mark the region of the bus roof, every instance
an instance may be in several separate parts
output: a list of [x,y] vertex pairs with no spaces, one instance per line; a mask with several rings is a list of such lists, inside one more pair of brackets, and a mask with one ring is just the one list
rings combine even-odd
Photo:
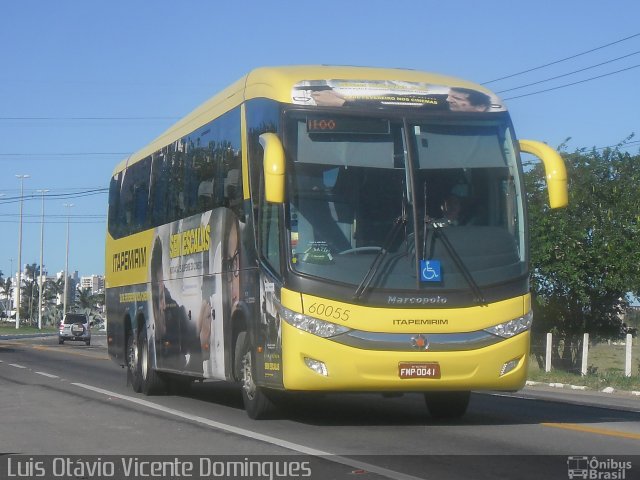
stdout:
[[491,91],[478,84],[453,77],[438,74],[406,69],[318,65],[301,65],[299,66],[262,67],[252,71],[205,102],[175,124],[146,146],[119,163],[114,170],[114,174],[157,151],[235,107],[247,100],[255,98],[269,98],[282,103],[292,103],[292,92],[295,87],[306,82],[325,81],[337,79],[343,80],[380,82],[392,81],[425,84],[472,89],[496,97]]

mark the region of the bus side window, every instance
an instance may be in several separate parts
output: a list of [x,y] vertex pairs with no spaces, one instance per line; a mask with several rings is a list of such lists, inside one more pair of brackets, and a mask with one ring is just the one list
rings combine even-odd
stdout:
[[210,180],[202,179],[199,184],[198,189],[198,211],[202,212],[209,210],[213,208],[213,202],[214,180],[212,177]]
[[242,183],[241,172],[239,168],[232,168],[227,173],[224,183],[224,204],[238,215],[242,215],[243,196],[242,193]]
[[168,183],[166,157],[163,153],[156,153],[153,157],[151,175],[150,197],[149,204],[149,212],[151,216],[151,226],[155,227],[166,223],[167,219],[167,211]]
[[144,159],[131,165],[124,171],[124,175],[120,192],[120,203],[119,210],[120,224],[122,229],[120,233],[126,235],[138,232],[144,229],[147,225],[147,211],[149,195],[149,180],[150,176],[151,156]]
[[122,176],[122,171],[113,176],[110,183],[109,198],[109,204],[108,215],[109,219],[108,223],[109,227],[109,232],[113,238],[120,238],[122,234],[121,216],[120,207],[120,195]]
[[183,194],[184,178],[185,173],[184,168],[184,146],[181,139],[168,147],[168,154],[167,165],[170,176],[168,180],[167,197],[167,216],[166,221],[171,222],[182,218],[185,208],[184,198]]

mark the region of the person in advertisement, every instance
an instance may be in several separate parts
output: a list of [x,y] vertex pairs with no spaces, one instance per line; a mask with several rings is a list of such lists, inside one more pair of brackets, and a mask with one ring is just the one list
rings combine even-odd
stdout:
[[230,208],[221,208],[213,211],[211,224],[213,232],[222,232],[221,236],[213,235],[220,240],[214,243],[204,262],[208,267],[208,272],[220,272],[220,275],[205,275],[205,280],[203,286],[203,300],[197,324],[202,352],[203,368],[205,378],[225,378],[224,357],[224,325],[231,325],[231,320],[241,301],[241,240],[242,224],[235,213]]
[[169,289],[165,286],[163,270],[163,249],[161,240],[159,235],[155,240],[151,258],[151,279],[152,305],[156,339],[156,351],[160,356],[158,363],[160,367],[183,371],[191,359],[191,355],[189,351],[189,358],[185,357],[186,337],[183,341],[183,336],[188,325],[188,317],[184,306],[179,306],[172,297]]
[[470,112],[484,112],[489,111],[492,106],[491,98],[487,94],[471,89],[454,87],[450,89],[446,100],[451,111]]

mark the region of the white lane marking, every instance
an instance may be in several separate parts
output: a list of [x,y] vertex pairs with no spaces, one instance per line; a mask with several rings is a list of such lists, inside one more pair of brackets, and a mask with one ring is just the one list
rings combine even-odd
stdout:
[[72,383],[72,385],[143,406],[175,416],[212,427],[217,429],[264,442],[308,455],[322,458],[329,461],[380,475],[395,480],[425,480],[427,477],[416,477],[370,464],[301,445],[281,439],[238,427],[222,423],[163,406],[149,401],[124,395],[82,383]]
[[17,364],[7,364],[16,368],[25,369],[28,367]]
[[49,373],[41,372],[36,371],[35,373],[39,375],[41,375],[50,378],[60,378],[56,375],[50,374]]

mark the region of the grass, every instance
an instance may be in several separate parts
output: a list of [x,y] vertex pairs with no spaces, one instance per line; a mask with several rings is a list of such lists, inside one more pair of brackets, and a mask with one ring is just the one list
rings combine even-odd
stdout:
[[30,334],[37,333],[56,333],[58,329],[54,326],[43,326],[41,331],[37,327],[26,325],[20,325],[19,329],[15,329],[15,322],[8,322],[2,321],[0,324],[0,335]]
[[640,377],[637,375],[629,377],[625,377],[623,372],[607,372],[603,374],[588,374],[584,376],[578,374],[554,370],[548,373],[533,367],[529,372],[529,380],[545,383],[561,383],[571,385],[585,386],[590,389],[599,391],[607,387],[611,387],[617,390],[634,391],[640,391]]

